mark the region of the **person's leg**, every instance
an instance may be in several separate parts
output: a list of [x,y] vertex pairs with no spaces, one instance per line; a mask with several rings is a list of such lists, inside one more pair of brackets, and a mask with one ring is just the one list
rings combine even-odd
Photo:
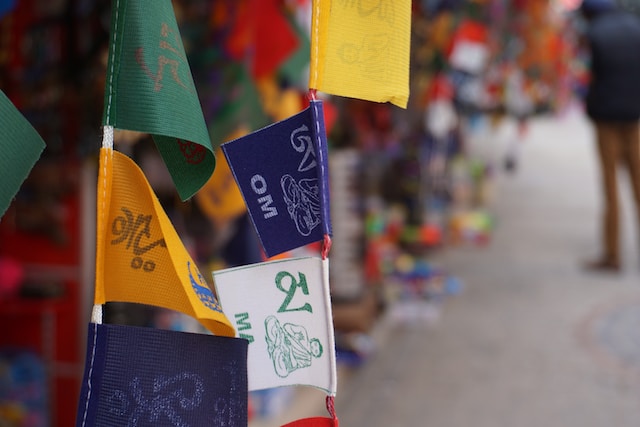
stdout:
[[640,233],[640,125],[635,122],[624,127],[624,148],[625,150],[623,154],[630,178],[633,195],[636,207],[638,228],[637,228],[636,232]]
[[602,236],[603,252],[601,257],[588,266],[597,269],[618,269],[620,264],[619,249],[618,201],[616,171],[617,162],[619,158],[619,139],[617,130],[614,124],[602,122],[595,123],[601,174],[602,189],[604,198],[604,206],[602,220]]

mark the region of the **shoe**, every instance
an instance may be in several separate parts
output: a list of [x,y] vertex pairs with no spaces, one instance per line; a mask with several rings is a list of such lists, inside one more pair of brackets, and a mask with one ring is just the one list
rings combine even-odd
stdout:
[[621,269],[619,262],[609,260],[605,259],[598,259],[593,261],[587,262],[584,267],[587,271],[598,272],[619,272]]

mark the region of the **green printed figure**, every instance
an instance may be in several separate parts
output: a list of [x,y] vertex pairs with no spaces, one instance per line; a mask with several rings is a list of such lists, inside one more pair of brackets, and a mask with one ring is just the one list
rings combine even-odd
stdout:
[[271,315],[265,319],[266,339],[269,355],[273,362],[275,371],[277,375],[283,378],[288,376],[293,371],[311,366],[313,356],[318,359],[323,354],[323,348],[318,338],[309,339],[306,329],[302,326],[289,323],[281,325],[275,316]]

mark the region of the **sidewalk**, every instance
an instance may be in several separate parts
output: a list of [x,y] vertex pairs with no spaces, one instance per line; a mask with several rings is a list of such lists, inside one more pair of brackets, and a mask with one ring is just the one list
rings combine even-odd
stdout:
[[439,323],[431,326],[384,325],[390,330],[376,355],[338,392],[337,411],[343,427],[431,426],[436,427],[609,427],[640,426],[640,249],[636,244],[633,205],[627,188],[622,192],[626,256],[622,275],[590,275],[580,270],[580,263],[596,254],[599,186],[590,126],[578,112],[563,119],[542,119],[532,123],[516,174],[497,176],[496,200],[492,206],[498,221],[491,244],[485,249],[472,248],[446,249],[438,261],[465,283],[465,292],[448,300]]

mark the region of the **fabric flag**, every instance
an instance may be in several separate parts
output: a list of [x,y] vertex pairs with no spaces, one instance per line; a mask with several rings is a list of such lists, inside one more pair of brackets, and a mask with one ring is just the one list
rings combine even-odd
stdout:
[[334,396],[337,388],[335,357],[335,342],[333,328],[328,275],[328,259],[323,260],[315,257],[303,257],[242,266],[213,272],[216,291],[225,310],[235,322],[239,337],[249,340],[248,359],[248,386],[250,391],[292,385],[305,385],[319,388]]
[[283,14],[280,0],[250,0],[250,9],[253,15],[253,58],[252,75],[257,79],[270,75],[293,54],[298,46],[298,39],[290,24]]
[[128,326],[91,323],[89,327],[85,367],[75,427],[170,426],[219,426],[246,427],[248,422],[247,409],[247,341],[242,339]]
[[0,158],[0,219],[6,211],[12,199],[16,194],[45,147],[45,143],[37,132],[17,109],[4,93],[0,90],[0,126],[4,132],[2,143],[3,154]]
[[286,17],[281,0],[249,0],[243,1],[231,0],[232,7],[228,5],[220,6],[219,12],[225,11],[229,14],[225,23],[229,25],[224,45],[226,50],[235,61],[248,61],[251,69],[251,74],[254,79],[260,79],[274,73],[280,65],[290,57],[298,47],[298,37]]
[[111,35],[104,104],[103,125],[110,125],[115,128],[133,130],[151,134],[173,179],[180,197],[185,201],[198,191],[211,175],[215,167],[215,159],[208,132],[170,0],[116,0],[112,12]]
[[203,84],[207,90],[203,98],[210,128],[216,131],[210,133],[214,144],[217,148],[221,144],[230,140],[229,135],[235,132],[240,128],[247,127],[251,130],[258,129],[268,124],[269,120],[264,111],[260,101],[260,96],[255,83],[243,63],[237,63],[223,57],[209,64],[210,74],[210,80]]
[[294,421],[280,427],[339,427],[339,422],[337,418],[317,417],[313,417],[311,418],[307,418]]
[[382,1],[378,0],[342,1],[332,0],[313,0],[309,87],[335,95],[356,98],[378,102],[389,102],[406,109],[409,95],[409,72],[411,17],[411,0]]
[[246,212],[246,207],[239,189],[233,177],[232,173],[224,156],[218,158],[216,170],[209,180],[195,196],[195,200],[204,213],[216,224],[220,224],[235,219]]
[[98,193],[95,305],[100,305],[112,301],[139,303],[163,307],[188,314],[197,319],[212,332],[221,335],[232,336],[236,333],[222,310],[217,299],[208,286],[195,263],[186,250],[140,168],[128,157],[112,149],[102,148]]
[[240,189],[263,247],[268,257],[321,240],[325,234],[331,234],[328,180],[327,148],[322,101],[312,101],[310,107],[292,117],[222,145],[222,148]]

